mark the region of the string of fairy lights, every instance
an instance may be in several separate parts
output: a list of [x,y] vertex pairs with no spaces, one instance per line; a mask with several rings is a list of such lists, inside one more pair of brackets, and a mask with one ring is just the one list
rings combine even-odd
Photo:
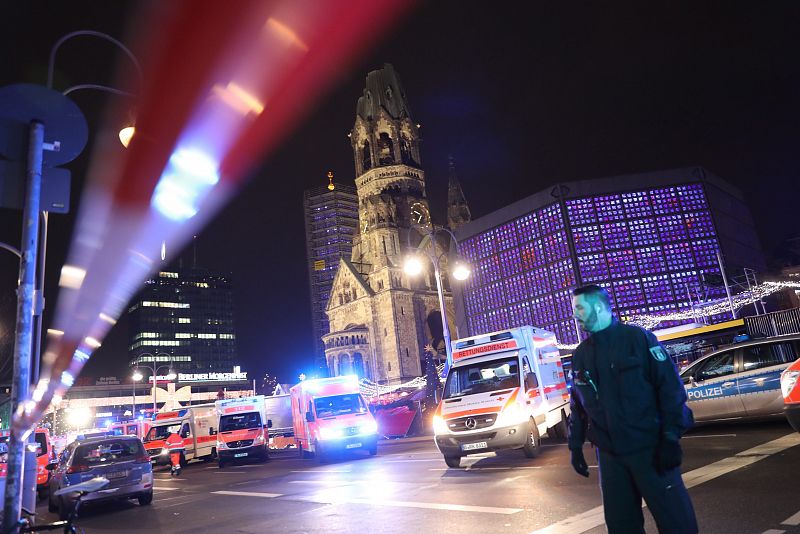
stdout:
[[[695,306],[690,310],[655,315],[643,314],[634,316],[627,322],[648,329],[653,329],[663,322],[670,321],[686,321],[712,317],[730,312],[732,303],[733,309],[737,311],[748,305],[752,305],[770,295],[786,289],[795,290],[800,290],[800,282],[784,281],[768,281],[754,286],[747,290],[732,296],[730,303],[726,297],[711,300]],[[576,348],[578,344],[557,344],[557,348],[568,350]]]

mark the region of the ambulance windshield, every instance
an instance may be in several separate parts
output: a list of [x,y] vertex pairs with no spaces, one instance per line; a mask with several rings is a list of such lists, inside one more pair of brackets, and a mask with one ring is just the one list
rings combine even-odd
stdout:
[[366,413],[367,407],[359,394],[355,393],[353,394],[338,395],[316,398],[314,401],[317,417],[323,418],[356,413]]
[[246,413],[242,413],[229,415],[225,415],[220,418],[219,429],[221,432],[225,432],[248,429],[256,429],[260,428],[262,424],[259,412],[248,412]]
[[470,394],[496,391],[520,386],[518,358],[514,357],[493,360],[462,365],[451,369],[445,385],[444,398],[452,398]]

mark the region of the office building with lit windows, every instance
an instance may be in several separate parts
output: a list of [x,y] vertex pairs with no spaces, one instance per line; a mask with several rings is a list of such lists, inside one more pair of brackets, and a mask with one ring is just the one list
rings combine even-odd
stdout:
[[352,249],[353,237],[358,231],[358,200],[355,187],[332,182],[329,186],[305,190],[303,203],[306,234],[307,267],[309,275],[311,312],[314,343],[315,366],[323,373],[328,373],[324,345],[321,338],[329,332],[329,324],[326,312],[332,284],[338,268],[340,258],[350,258]]
[[[655,315],[692,308],[693,304],[725,296],[717,251],[721,252],[726,272],[740,272],[743,267],[764,271],[765,261],[751,216],[740,192],[703,168],[689,168],[559,184],[463,225],[457,232],[462,254],[472,264],[472,274],[456,299],[457,324],[462,337],[529,324],[555,332],[561,343],[577,343],[578,336],[571,309],[571,291],[582,284],[598,284],[608,289],[616,315],[626,321],[637,315]],[[674,326],[666,321],[660,326]]]
[[182,373],[230,372],[238,364],[234,323],[234,308],[231,282],[227,277],[202,268],[192,267],[160,271],[146,281],[143,289],[132,302],[127,312],[131,331],[129,350],[132,365],[142,363],[152,366],[154,361],[160,366],[172,363],[174,371]]

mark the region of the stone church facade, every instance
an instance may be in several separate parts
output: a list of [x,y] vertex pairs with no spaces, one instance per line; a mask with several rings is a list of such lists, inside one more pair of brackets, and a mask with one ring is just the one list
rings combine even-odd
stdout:
[[[449,248],[449,242],[432,243],[426,238],[431,222],[425,184],[425,175],[421,165],[419,128],[412,119],[404,90],[393,67],[387,64],[383,68],[369,73],[363,94],[358,101],[355,123],[350,134],[355,164],[359,214],[359,232],[354,238],[351,258],[341,258],[327,307],[330,331],[323,339],[329,375],[336,376],[354,373],[377,382],[395,384],[423,374],[424,348],[430,343],[443,352],[441,318],[432,265],[414,278],[403,272],[404,258],[425,240],[424,246],[440,255]],[[442,257],[442,272],[448,321],[452,329],[454,312],[446,266],[447,259]],[[456,215],[464,213],[465,204],[452,211]]]

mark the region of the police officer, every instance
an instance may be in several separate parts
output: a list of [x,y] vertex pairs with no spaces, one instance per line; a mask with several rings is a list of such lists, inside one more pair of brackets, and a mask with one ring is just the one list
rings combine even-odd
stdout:
[[678,439],[694,422],[687,405],[685,390],[671,359],[652,333],[636,326],[623,324],[612,316],[608,293],[600,286],[590,285],[573,290],[574,317],[590,336],[577,347],[572,358],[572,388],[568,443],[573,467],[578,474],[588,477],[589,471],[582,449],[586,438],[596,446],[606,525],[610,533],[645,533],[641,503],[643,497],[661,533],[696,533],[698,529],[693,508],[679,469],[683,455]]

